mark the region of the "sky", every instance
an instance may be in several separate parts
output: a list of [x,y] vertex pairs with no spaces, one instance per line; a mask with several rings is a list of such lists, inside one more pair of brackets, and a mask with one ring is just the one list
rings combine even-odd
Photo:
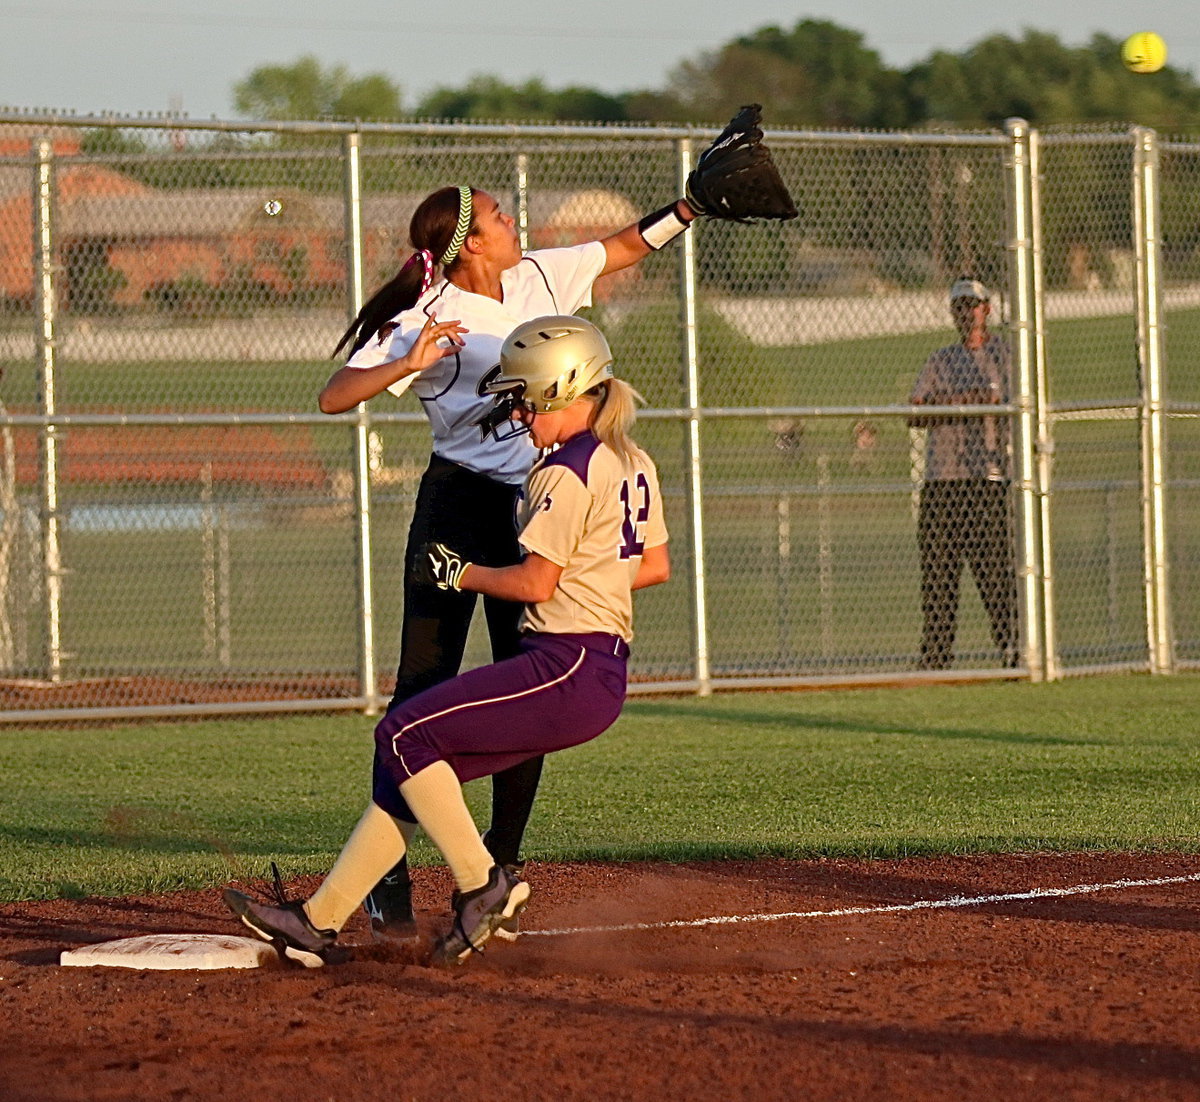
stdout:
[[193,119],[235,119],[232,87],[260,65],[290,63],[309,53],[326,66],[344,64],[354,77],[381,72],[400,86],[406,109],[436,87],[462,87],[473,75],[490,74],[514,85],[536,77],[554,89],[576,84],[611,92],[663,87],[674,66],[769,24],[787,29],[803,18],[826,19],[859,32],[889,67],[905,68],[939,48],[957,52],[995,32],[1019,38],[1027,28],[1054,33],[1067,45],[1084,45],[1096,31],[1120,39],[1137,30],[1156,30],[1168,42],[1168,63],[1200,75],[1200,20],[1195,18],[1195,0],[1162,0],[1131,14],[1130,0],[1013,0],[989,5],[932,3],[928,0],[861,0],[849,7],[838,0],[721,0],[607,0],[602,4],[540,0],[444,0],[441,5],[400,0],[155,0],[1,0],[0,107],[131,114],[181,111]]

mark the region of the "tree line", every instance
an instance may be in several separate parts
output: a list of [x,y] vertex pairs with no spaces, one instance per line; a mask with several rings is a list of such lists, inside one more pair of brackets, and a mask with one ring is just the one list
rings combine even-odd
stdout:
[[473,76],[462,88],[440,87],[406,107],[401,86],[381,72],[354,77],[344,66],[324,66],[311,55],[288,65],[260,66],[233,87],[234,108],[244,116],[266,119],[352,119],[394,121],[409,118],[487,120],[624,122],[719,122],[745,102],[766,104],[769,125],[800,128],[903,129],[997,127],[1008,117],[1023,117],[1035,126],[1114,122],[1146,124],[1172,134],[1200,130],[1200,87],[1189,72],[1168,65],[1158,73],[1138,75],[1123,68],[1119,39],[1097,33],[1083,46],[1068,46],[1053,34],[1027,28],[1020,38],[991,34],[960,52],[938,50],[906,70],[888,67],[861,33],[824,20],[803,19],[789,29],[768,25],[680,64],[668,74],[663,88],[610,93],[579,86],[554,89],[537,79],[514,85],[490,75]]

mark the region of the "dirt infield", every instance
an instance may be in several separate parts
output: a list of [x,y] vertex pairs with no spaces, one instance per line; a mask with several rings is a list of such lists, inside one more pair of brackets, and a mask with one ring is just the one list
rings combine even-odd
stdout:
[[[118,900],[57,901],[0,905],[0,1098],[12,1102],[303,1097],[307,1100],[544,1099],[978,1099],[1063,1100],[1200,1098],[1200,881],[1200,857],[1161,855],[1030,855],[888,861],[736,862],[696,865],[530,865],[533,898],[523,926],[546,933],[496,947],[452,974],[374,948],[358,915],[342,937],[354,947],[350,961],[315,971],[171,972],[59,968],[58,953],[81,944],[153,932],[235,932],[214,891]],[[443,869],[418,871],[418,905],[440,916],[450,887]],[[1081,892],[1019,899],[985,897],[1080,886]],[[669,927],[665,923],[726,916],[745,920]],[[1174,877],[1176,882],[1098,887]],[[596,930],[642,923],[644,929]]]

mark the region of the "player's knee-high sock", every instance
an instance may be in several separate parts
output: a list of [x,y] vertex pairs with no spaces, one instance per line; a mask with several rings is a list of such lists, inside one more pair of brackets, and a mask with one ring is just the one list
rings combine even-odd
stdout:
[[371,802],[357,824],[332,868],[305,907],[310,920],[316,928],[339,930],[362,903],[367,894],[406,851],[416,825],[393,817]]
[[403,797],[425,831],[443,855],[460,891],[469,891],[486,885],[494,860],[481,841],[477,828],[463,798],[461,786],[451,766],[443,761],[437,761],[406,780],[400,786]]

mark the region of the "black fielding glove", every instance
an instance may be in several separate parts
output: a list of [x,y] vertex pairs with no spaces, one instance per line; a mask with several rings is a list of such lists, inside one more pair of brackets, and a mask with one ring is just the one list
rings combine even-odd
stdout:
[[761,104],[745,105],[712,144],[700,154],[696,166],[686,180],[685,200],[694,212],[707,217],[746,223],[755,218],[786,220],[797,218],[798,212],[768,149],[762,142]]

